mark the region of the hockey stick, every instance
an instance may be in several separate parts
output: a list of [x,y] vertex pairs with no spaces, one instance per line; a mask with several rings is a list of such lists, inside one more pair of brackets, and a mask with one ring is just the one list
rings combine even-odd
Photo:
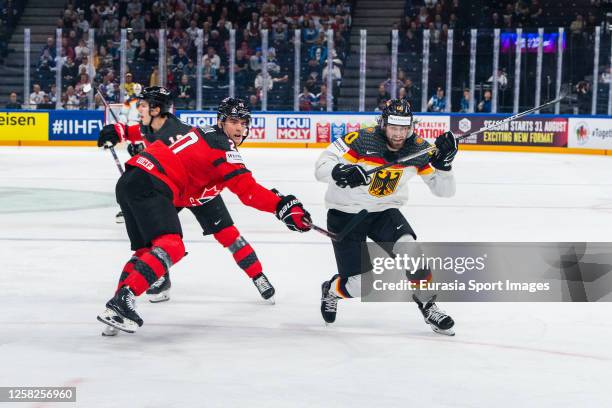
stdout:
[[328,237],[334,241],[339,242],[343,240],[360,222],[364,220],[368,213],[368,210],[363,209],[354,215],[351,219],[339,233],[335,233],[331,232],[312,223],[310,223],[311,228],[316,231]]
[[[116,115],[109,105],[100,91],[98,87],[94,87],[101,100],[105,106],[110,112],[114,119],[116,123],[120,123]],[[109,149],[112,155],[116,165],[120,173],[120,174],[124,174],[124,170],[116,153],[114,146],[104,147]],[[91,89],[91,85],[87,86],[87,85],[83,87],[84,93],[88,93]]]
[[[486,131],[495,129],[501,125],[523,117],[550,105],[556,104],[567,97],[567,93],[564,93],[557,98],[538,106],[506,118],[492,125],[480,129],[474,132],[457,137],[456,140],[458,141],[477,135]],[[395,160],[367,171],[366,174],[370,175],[388,167],[406,162],[417,157],[434,152],[437,150],[435,146],[431,146],[428,148],[418,152]]]

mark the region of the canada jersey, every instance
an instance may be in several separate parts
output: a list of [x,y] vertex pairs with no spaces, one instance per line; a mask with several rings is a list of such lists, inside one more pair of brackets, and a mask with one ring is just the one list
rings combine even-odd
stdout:
[[372,175],[368,185],[351,188],[340,188],[330,175],[337,164],[358,164],[367,171],[405,156],[422,151],[430,147],[430,143],[415,135],[410,136],[399,151],[390,151],[383,131],[378,128],[367,128],[348,134],[332,143],[321,155],[317,161],[315,173],[317,180],[329,183],[325,198],[327,207],[350,213],[355,213],[363,209],[373,212],[402,207],[408,201],[408,181],[416,175],[420,175],[435,196],[453,196],[455,189],[455,182],[452,172],[439,171],[430,166],[427,153],[401,165],[394,165],[378,171]]
[[160,140],[153,143],[143,152],[131,158],[126,164],[147,171],[166,183],[173,192],[173,204],[178,207],[200,205],[207,201],[207,192],[220,191],[226,187],[236,194],[242,202],[262,211],[275,212],[276,206],[280,200],[276,195],[258,184],[244,164],[241,156],[231,141],[215,127],[203,128],[192,128],[173,143],[168,146]]
[[[167,114],[167,118],[163,126],[158,131],[153,131],[150,127],[141,124],[129,126],[126,132],[127,136],[125,139],[132,143],[143,143],[148,148],[153,143],[158,140],[167,145],[171,145],[186,134],[190,132],[193,128],[182,121],[172,114]],[[207,187],[202,191],[195,193],[184,200],[184,206],[199,206],[215,198],[225,187],[223,181],[217,185]]]

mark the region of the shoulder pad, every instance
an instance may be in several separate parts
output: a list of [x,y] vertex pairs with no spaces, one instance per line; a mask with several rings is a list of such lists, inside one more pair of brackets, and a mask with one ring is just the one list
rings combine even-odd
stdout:
[[197,129],[201,136],[211,148],[226,151],[235,150],[232,143],[228,137],[224,134],[218,131],[213,127],[206,127],[202,128],[197,128]]

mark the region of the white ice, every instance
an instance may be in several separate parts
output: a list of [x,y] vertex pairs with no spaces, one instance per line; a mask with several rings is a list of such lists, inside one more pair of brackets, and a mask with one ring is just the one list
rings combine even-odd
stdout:
[[[358,300],[341,301],[337,324],[324,328],[319,311],[320,283],[336,272],[332,249],[326,238],[314,232],[293,234],[272,216],[242,206],[230,192],[223,193],[237,226],[254,247],[277,291],[275,307],[262,301],[247,276],[237,268],[229,254],[209,237],[204,238],[190,213],[181,214],[189,255],[173,268],[172,301],[154,305],[141,298],[137,307],[146,324],[136,334],[104,339],[96,316],[113,293],[122,266],[131,254],[123,225],[115,224],[114,187],[118,173],[108,152],[87,148],[0,148],[0,386],[77,386],[77,407],[439,407],[612,407],[608,388],[612,366],[611,303],[447,303],[442,306],[457,320],[455,338],[433,334],[412,303],[361,304]],[[412,197],[404,212],[422,241],[609,241],[612,228],[612,157],[461,151],[456,160],[457,195],[450,199],[434,198],[420,180],[411,181]],[[244,149],[244,158],[260,183],[300,197],[319,225],[325,225],[324,186],[313,179],[313,164],[320,151],[296,149]],[[41,407],[55,404],[20,404]]]

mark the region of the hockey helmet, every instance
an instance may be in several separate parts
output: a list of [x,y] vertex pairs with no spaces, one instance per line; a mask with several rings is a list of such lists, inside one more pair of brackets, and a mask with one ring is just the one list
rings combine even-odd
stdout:
[[159,86],[152,86],[144,88],[138,97],[138,99],[147,101],[150,109],[158,107],[160,108],[160,114],[169,113],[173,102],[171,92],[167,88]]
[[218,107],[217,114],[217,118],[220,123],[231,117],[246,120],[246,129],[242,141],[248,137],[251,120],[251,111],[249,107],[241,98],[231,97],[227,97],[221,101]]
[[387,101],[379,119],[378,122],[380,128],[384,129],[388,124],[400,126],[408,126],[413,127],[414,117],[409,103],[407,100],[398,98]]

